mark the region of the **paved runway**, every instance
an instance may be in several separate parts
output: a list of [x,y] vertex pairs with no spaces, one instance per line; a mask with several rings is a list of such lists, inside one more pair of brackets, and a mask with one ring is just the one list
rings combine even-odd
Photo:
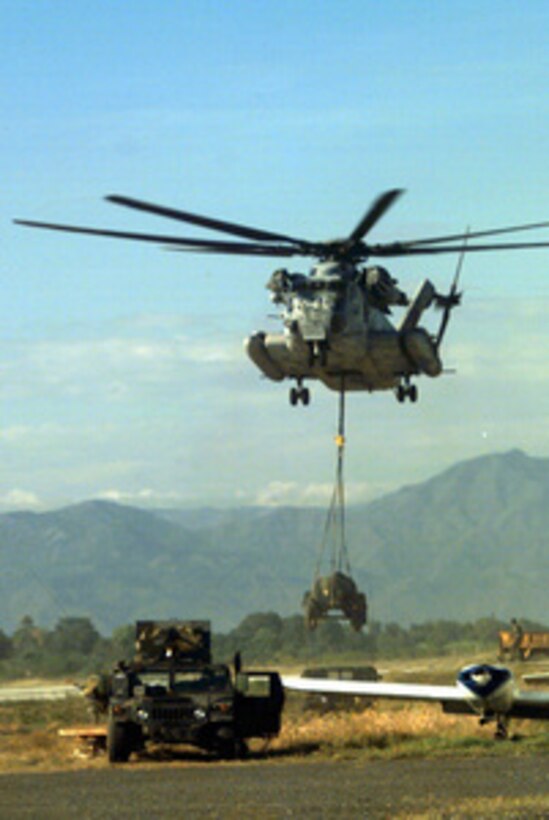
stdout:
[[226,763],[155,764],[145,763],[83,771],[0,776],[0,817],[92,820],[156,818],[259,818],[267,820],[282,818],[355,818],[396,816],[400,813],[441,809],[451,801],[462,801],[468,798],[509,796],[545,798],[543,817],[549,814],[549,760],[546,756],[534,757],[431,760],[355,761],[328,762],[275,760]]

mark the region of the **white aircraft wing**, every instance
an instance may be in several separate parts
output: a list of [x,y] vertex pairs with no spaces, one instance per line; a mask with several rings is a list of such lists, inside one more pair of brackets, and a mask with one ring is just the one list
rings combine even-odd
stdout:
[[282,676],[282,682],[284,687],[289,690],[310,693],[361,696],[373,698],[400,699],[404,700],[433,701],[445,704],[463,705],[468,712],[467,705],[471,698],[466,691],[457,686],[404,683],[388,683],[382,682],[311,678],[294,676]]
[[521,691],[516,692],[509,714],[514,717],[522,718],[541,719],[549,719],[549,691]]
[[[292,676],[283,676],[282,683],[287,690],[309,693],[358,696],[373,698],[395,699],[415,701],[432,701],[440,703],[446,713],[468,713],[482,712],[484,707],[497,710],[496,702],[490,700],[493,691],[482,691],[482,685],[471,683],[469,688],[463,685],[437,685],[406,683],[393,683],[312,678]],[[500,704],[499,710],[510,717],[537,719],[549,719],[549,691],[523,691],[514,689],[504,704]],[[502,686],[507,684],[504,676]],[[509,680],[511,674],[507,672]]]

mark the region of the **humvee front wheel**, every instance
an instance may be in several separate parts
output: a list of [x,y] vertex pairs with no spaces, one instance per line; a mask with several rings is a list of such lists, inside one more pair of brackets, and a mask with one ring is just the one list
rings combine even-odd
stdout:
[[130,736],[129,727],[125,724],[113,720],[109,720],[107,735],[107,751],[109,762],[127,762],[131,752]]
[[249,749],[246,741],[241,738],[235,739],[234,748],[235,757],[238,759],[245,759],[249,753]]
[[217,746],[217,753],[220,758],[228,760],[243,759],[248,755],[248,747],[245,741],[240,738],[234,738],[225,740]]

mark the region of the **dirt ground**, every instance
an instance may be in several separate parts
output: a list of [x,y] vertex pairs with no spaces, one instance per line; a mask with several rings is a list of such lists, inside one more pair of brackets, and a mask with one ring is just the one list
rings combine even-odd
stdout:
[[116,767],[67,772],[6,774],[0,776],[0,816],[8,818],[140,818],[259,818],[267,820],[282,818],[444,817],[547,817],[549,813],[549,773],[547,756],[537,757],[425,760],[384,760],[298,761],[281,758],[228,763],[212,762],[143,762]]

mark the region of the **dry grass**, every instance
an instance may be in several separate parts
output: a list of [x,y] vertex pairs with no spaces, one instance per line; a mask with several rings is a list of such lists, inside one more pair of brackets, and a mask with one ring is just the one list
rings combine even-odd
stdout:
[[61,738],[57,734],[57,729],[52,727],[44,730],[37,730],[25,732],[15,729],[10,733],[2,733],[0,747],[0,771],[7,772],[35,769],[46,770],[71,767],[77,761],[73,754],[73,749]]
[[[310,751],[314,749],[323,754],[342,757],[352,754],[368,757],[427,757],[447,755],[511,755],[535,753],[549,754],[549,735],[547,722],[512,721],[511,731],[522,738],[520,743],[495,743],[493,739],[493,724],[481,727],[475,716],[444,714],[438,704],[405,703],[379,701],[361,713],[336,712],[320,716],[302,712],[300,696],[294,694],[288,698],[283,729],[273,747],[289,752]],[[443,684],[452,684],[459,669],[468,663],[485,661],[498,662],[495,657],[487,658],[485,653],[477,656],[458,655],[404,660],[380,661],[378,665],[385,681],[396,680]],[[538,663],[512,664],[513,671],[518,682],[522,673],[536,671]]]
[[80,723],[89,723],[89,717],[85,702],[79,698],[68,698],[52,702],[36,702],[5,704],[0,707],[0,772],[8,772],[26,770],[50,770],[64,768],[80,767],[87,764],[80,758],[74,756],[75,745],[58,736],[59,728]]
[[501,796],[461,799],[457,802],[449,801],[439,802],[425,810],[417,811],[400,811],[392,816],[401,820],[440,820],[444,818],[451,820],[459,820],[463,818],[499,818],[504,817],[508,820],[528,818],[544,818],[549,816],[549,796],[535,796],[509,797]]
[[358,752],[366,757],[385,757],[436,756],[456,754],[517,754],[535,751],[549,753],[549,737],[543,727],[530,722],[516,723],[515,729],[523,738],[521,743],[494,743],[492,727],[480,727],[474,716],[446,715],[437,704],[411,704],[403,705],[378,703],[359,713],[334,712],[323,715],[298,712],[295,706],[287,711],[282,731],[272,748],[290,753],[317,751],[322,754],[339,757]]

